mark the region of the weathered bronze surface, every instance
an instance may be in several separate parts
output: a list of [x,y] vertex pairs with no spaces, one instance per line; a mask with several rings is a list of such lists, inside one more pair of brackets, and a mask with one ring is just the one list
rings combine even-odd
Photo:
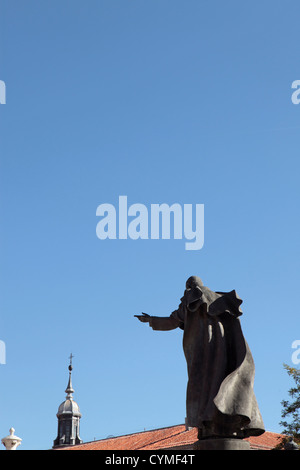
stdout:
[[183,347],[188,369],[188,379],[186,403],[188,426],[198,427],[198,439],[222,438],[241,439],[253,435],[261,435],[264,431],[264,425],[253,390],[255,368],[251,352],[243,335],[239,318],[242,313],[240,306],[242,302],[234,290],[230,292],[215,292],[206,287],[198,277],[192,276],[187,280],[185,291],[178,308],[168,317],[158,317],[145,314],[135,316],[141,321],[149,324],[153,330],[171,330],[178,327],[183,329]]

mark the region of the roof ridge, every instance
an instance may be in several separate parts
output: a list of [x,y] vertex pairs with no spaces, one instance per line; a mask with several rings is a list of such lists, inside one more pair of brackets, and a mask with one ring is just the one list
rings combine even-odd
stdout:
[[[155,444],[157,442],[161,442],[165,440],[169,439],[184,433],[186,431],[184,430],[179,432],[178,432],[174,434],[171,436],[167,436],[163,438],[157,439],[142,446],[138,449],[136,450],[140,450],[151,445]],[[181,426],[183,426],[182,424]],[[172,425],[171,427],[173,427]],[[174,427],[176,427],[175,425]]]

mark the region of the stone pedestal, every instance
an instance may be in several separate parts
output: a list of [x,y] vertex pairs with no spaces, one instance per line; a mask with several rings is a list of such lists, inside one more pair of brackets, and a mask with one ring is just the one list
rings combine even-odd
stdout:
[[217,438],[213,439],[205,439],[196,441],[194,444],[193,450],[250,450],[250,446],[249,442],[241,439],[223,438]]

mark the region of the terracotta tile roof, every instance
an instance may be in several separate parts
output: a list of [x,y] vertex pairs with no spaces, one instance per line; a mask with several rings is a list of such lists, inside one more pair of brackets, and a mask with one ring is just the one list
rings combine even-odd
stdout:
[[[152,450],[167,449],[171,450],[184,449],[192,449],[193,444],[197,439],[197,428],[186,430],[185,425],[174,426],[126,435],[89,442],[74,446],[58,448],[55,450]],[[250,443],[251,449],[256,450],[270,450],[276,446],[283,435],[271,432],[266,432],[262,435],[257,437],[251,437],[247,439]]]
[[254,437],[256,436],[253,436],[248,439],[247,439],[250,443],[251,449],[264,450],[270,450],[272,449],[279,444],[280,441],[284,436],[285,435],[266,431],[265,433],[260,436]]

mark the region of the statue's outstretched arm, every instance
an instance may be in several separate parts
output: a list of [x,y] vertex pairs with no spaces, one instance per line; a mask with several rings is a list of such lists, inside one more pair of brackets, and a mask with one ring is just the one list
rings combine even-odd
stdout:
[[145,323],[149,323],[149,326],[151,326],[153,330],[157,330],[164,331],[172,330],[176,328],[180,325],[180,323],[174,316],[164,317],[151,316],[147,314],[143,313],[141,314],[143,315],[133,315],[136,317],[142,322]]

